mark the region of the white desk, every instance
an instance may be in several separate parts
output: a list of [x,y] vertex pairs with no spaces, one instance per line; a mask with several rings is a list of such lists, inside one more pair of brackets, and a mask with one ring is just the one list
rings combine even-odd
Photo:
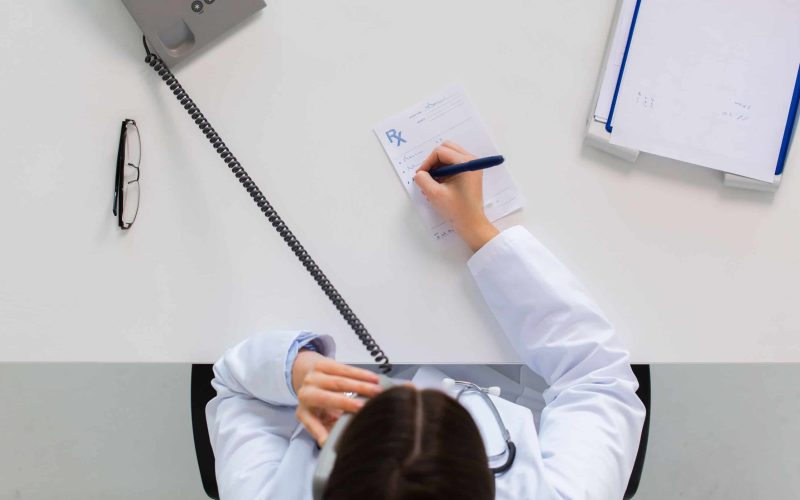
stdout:
[[[525,224],[582,279],[615,323],[637,362],[800,362],[800,309],[796,301],[800,272],[800,164],[797,143],[789,159],[783,184],[776,195],[725,189],[718,173],[646,157],[633,166],[582,145],[583,130],[615,2],[611,1],[510,2],[352,0],[345,2],[273,0],[266,10],[226,40],[177,70],[177,76],[394,362],[517,362],[465,269],[467,250],[455,240],[443,245],[430,239],[370,129],[374,123],[452,82],[463,82],[484,117],[529,205],[500,225]],[[260,214],[145,62],[139,32],[119,0],[24,2],[0,0],[0,129],[2,258],[0,265],[0,361],[210,362],[236,341],[260,329],[304,328],[336,335],[341,360],[364,362],[370,360],[331,306]],[[120,120],[136,118],[143,136],[142,206],[133,230],[123,235],[110,211]]]

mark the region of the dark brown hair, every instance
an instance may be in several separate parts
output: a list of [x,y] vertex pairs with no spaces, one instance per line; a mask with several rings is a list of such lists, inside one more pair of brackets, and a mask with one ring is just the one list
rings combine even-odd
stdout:
[[458,402],[440,391],[430,390],[418,391],[410,386],[393,388],[370,400],[351,421],[338,443],[337,459],[323,496],[324,500],[385,500],[466,499],[487,500],[494,497],[494,480],[478,428],[469,414]]

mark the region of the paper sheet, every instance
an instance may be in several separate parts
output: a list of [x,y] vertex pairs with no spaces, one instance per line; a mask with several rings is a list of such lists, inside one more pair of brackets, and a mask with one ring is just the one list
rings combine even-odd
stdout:
[[768,182],[773,180],[800,62],[800,0],[645,0],[641,5],[613,118],[611,143]]
[[608,115],[611,108],[625,50],[636,5],[636,0],[623,0],[616,21],[615,29],[603,77],[594,115],[595,120],[607,124]]
[[[443,239],[453,232],[449,223],[440,217],[421,193],[413,181],[413,175],[422,162],[438,145],[447,140],[457,143],[478,157],[482,157],[499,154],[487,130],[462,87],[454,85],[383,121],[374,127],[374,132],[381,143],[399,178],[435,239]],[[523,207],[525,202],[504,165],[484,170],[484,210],[489,220],[494,221]]]

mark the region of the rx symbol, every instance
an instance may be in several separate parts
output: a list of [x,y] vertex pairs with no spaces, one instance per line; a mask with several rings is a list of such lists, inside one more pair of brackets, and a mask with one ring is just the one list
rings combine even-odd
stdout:
[[394,129],[386,131],[386,136],[390,144],[394,141],[398,142],[397,143],[397,148],[403,143],[408,141],[402,138],[402,132]]

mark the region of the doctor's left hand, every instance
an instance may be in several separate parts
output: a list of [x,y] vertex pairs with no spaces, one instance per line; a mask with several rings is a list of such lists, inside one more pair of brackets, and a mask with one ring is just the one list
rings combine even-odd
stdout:
[[344,412],[355,413],[365,404],[363,400],[351,398],[343,393],[351,392],[367,398],[373,397],[380,393],[382,389],[378,384],[378,376],[372,372],[339,363],[312,351],[301,351],[297,356],[292,368],[292,384],[298,398],[296,416],[320,446],[324,444],[332,427]]

